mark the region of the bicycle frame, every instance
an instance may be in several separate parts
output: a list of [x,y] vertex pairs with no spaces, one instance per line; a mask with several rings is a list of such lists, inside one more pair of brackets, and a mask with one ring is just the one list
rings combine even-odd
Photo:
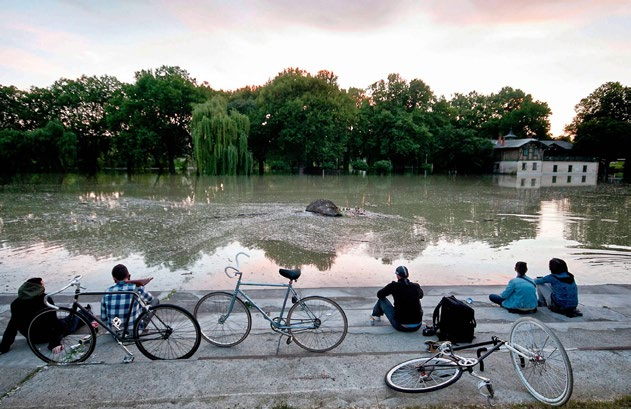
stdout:
[[[238,278],[234,291],[232,293],[232,297],[228,311],[223,320],[227,319],[230,315],[234,306],[235,300],[239,295],[246,300],[246,305],[252,306],[269,322],[273,329],[285,335],[290,336],[288,330],[315,329],[317,326],[313,321],[309,324],[294,324],[288,325],[283,323],[285,312],[289,309],[287,304],[291,293],[293,303],[301,302],[299,295],[293,287],[293,280],[286,284],[251,282],[242,281],[243,272],[239,268],[239,263],[238,259],[239,255],[249,256],[245,253],[237,253],[236,260],[237,267],[226,267],[225,272],[229,276],[227,270],[232,269]],[[286,290],[282,306],[278,317],[273,318],[265,311],[249,296],[241,289],[242,286],[276,288],[286,288]],[[315,317],[306,305],[302,306],[307,311],[310,316]]]
[[113,328],[99,317],[95,315],[89,310],[79,303],[79,296],[102,296],[113,293],[107,292],[81,292],[80,280],[81,276],[75,276],[72,281],[61,289],[53,293],[47,295],[44,300],[45,304],[49,307],[55,310],[59,310],[59,307],[54,304],[49,303],[47,299],[48,297],[62,292],[71,286],[75,286],[74,299],[71,308],[74,314],[79,310],[94,320],[103,328],[112,335],[118,345],[126,352],[127,356],[125,357],[124,362],[132,362],[135,358],[133,353],[124,345],[123,341],[132,341],[136,339],[127,338],[128,334],[128,327],[134,305],[137,302],[141,309],[148,311],[150,306],[141,299],[136,290],[132,291],[121,291],[116,294],[132,295],[134,300],[131,303],[124,323],[122,332],[119,336],[119,330]]

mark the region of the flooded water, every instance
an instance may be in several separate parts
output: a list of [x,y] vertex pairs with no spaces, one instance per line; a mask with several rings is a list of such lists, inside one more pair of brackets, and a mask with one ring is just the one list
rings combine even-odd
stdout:
[[[277,272],[279,267],[300,267],[304,273],[297,284],[301,287],[381,286],[393,279],[395,267],[402,264],[410,268],[411,278],[425,285],[472,285],[505,284],[513,275],[515,261],[527,261],[530,276],[546,275],[549,258],[564,258],[580,284],[631,283],[628,271],[631,264],[630,187],[604,185],[580,188],[502,188],[493,177],[401,176],[384,177],[330,176],[201,177],[142,175],[130,179],[123,175],[101,175],[94,179],[73,175],[39,176],[0,187],[0,292],[12,293],[28,277],[43,276],[50,291],[58,288],[75,274],[83,274],[85,287],[95,291],[111,284],[111,268],[118,263],[126,264],[134,277],[154,276],[150,288],[161,290],[230,288],[234,283],[223,272],[238,251],[250,254],[240,260],[249,281],[284,282]],[[340,207],[363,208],[363,214],[338,218],[323,217],[304,211],[309,202],[321,198],[330,199]]]

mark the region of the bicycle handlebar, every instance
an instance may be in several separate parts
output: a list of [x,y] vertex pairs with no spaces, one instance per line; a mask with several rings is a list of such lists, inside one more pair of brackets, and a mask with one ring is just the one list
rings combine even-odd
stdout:
[[[240,255],[243,255],[249,258],[250,257],[248,253],[242,252],[240,252],[236,254],[235,259],[236,263],[236,267],[231,266],[227,266],[224,270],[224,273],[230,278],[232,278],[241,273],[240,269],[239,258]],[[235,272],[232,276],[228,273],[228,269],[236,271]]]
[[72,286],[76,286],[79,287],[80,285],[80,281],[82,277],[82,275],[77,275],[71,279],[69,283],[60,289],[52,293],[48,294],[44,298],[44,302],[47,307],[57,310],[59,309],[59,307],[55,305],[48,302],[48,298],[53,295],[59,294],[68,288]]

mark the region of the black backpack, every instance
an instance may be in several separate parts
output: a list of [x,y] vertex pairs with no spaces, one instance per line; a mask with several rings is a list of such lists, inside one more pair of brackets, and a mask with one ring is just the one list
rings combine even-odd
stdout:
[[440,341],[448,340],[454,343],[470,343],[474,337],[474,330],[476,326],[475,313],[473,308],[462,301],[458,300],[453,295],[448,297],[443,297],[434,310],[433,317],[433,326]]

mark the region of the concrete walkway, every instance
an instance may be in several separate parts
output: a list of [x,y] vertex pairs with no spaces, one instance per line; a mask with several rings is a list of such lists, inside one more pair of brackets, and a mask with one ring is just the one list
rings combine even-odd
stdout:
[[[284,405],[300,408],[396,408],[434,404],[486,404],[486,399],[477,394],[477,381],[465,373],[460,381],[446,389],[426,394],[403,394],[389,389],[384,382],[384,375],[392,365],[423,353],[425,341],[436,337],[424,337],[420,333],[398,333],[385,322],[370,327],[368,317],[375,299],[376,288],[328,288],[302,290],[302,296],[316,294],[331,297],[343,307],[349,319],[349,332],[344,342],[335,350],[321,354],[307,352],[271,331],[266,321],[255,315],[251,335],[241,344],[232,348],[218,348],[204,341],[192,359],[177,361],[149,361],[132,346],[137,356],[135,363],[123,364],[124,352],[107,336],[99,337],[95,352],[86,364],[66,366],[46,366],[33,355],[24,338],[19,336],[9,354],[0,355],[0,408],[268,408]],[[631,286],[604,285],[580,287],[580,308],[585,316],[570,319],[541,308],[534,316],[552,327],[567,349],[574,370],[574,391],[572,399],[609,399],[629,393],[631,360]],[[502,291],[501,287],[426,287],[423,302],[426,323],[430,321],[433,309],[443,295],[455,294],[459,299],[472,298],[477,320],[476,341],[488,340],[491,335],[507,336],[512,322],[519,317],[489,303],[488,293]],[[507,352],[499,352],[488,357],[483,375],[492,379],[496,393],[496,405],[534,401],[518,379]],[[196,301],[206,292],[171,293],[167,302],[180,305],[192,311]],[[280,307],[279,292],[272,290],[257,290],[250,293],[264,305]],[[9,304],[15,295],[4,294],[0,296],[0,330],[4,331],[9,318]],[[61,304],[68,300],[57,295],[55,302]]]

